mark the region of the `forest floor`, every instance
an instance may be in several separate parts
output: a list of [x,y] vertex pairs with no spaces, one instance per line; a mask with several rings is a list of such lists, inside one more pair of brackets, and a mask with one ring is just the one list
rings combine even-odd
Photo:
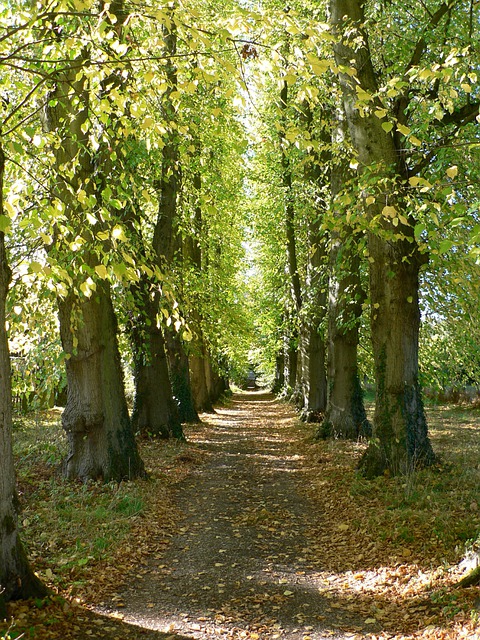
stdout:
[[[203,414],[201,424],[186,426],[187,443],[141,442],[142,453],[151,479],[118,485],[68,485],[52,475],[51,469],[60,454],[52,441],[58,434],[58,423],[41,447],[43,459],[34,447],[19,460],[20,492],[26,505],[22,518],[29,554],[39,575],[50,584],[54,594],[46,600],[11,604],[10,638],[63,639],[101,638],[107,640],[144,638],[148,640],[261,639],[321,640],[448,639],[480,639],[480,590],[454,588],[466,567],[457,567],[468,541],[480,532],[479,410],[431,409],[433,447],[443,452],[435,468],[416,471],[407,479],[382,478],[370,483],[357,476],[354,468],[365,444],[313,440],[315,426],[300,423],[291,407],[262,392],[237,394],[213,414]],[[28,429],[23,422],[15,427],[19,442]]]

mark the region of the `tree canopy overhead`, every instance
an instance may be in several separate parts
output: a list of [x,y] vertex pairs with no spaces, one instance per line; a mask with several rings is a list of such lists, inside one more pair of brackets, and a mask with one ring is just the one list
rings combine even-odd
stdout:
[[[63,469],[69,478],[129,479],[145,473],[135,442],[135,434],[183,438],[181,424],[210,409],[231,380],[242,384],[250,367],[296,403],[304,419],[324,421],[318,437],[372,437],[360,469],[367,476],[404,473],[435,461],[423,408],[422,387],[444,392],[450,387],[480,386],[480,360],[478,286],[480,264],[479,161],[479,4],[474,0],[425,0],[412,6],[398,1],[350,0],[280,3],[276,1],[146,2],[58,0],[3,3],[0,15],[0,87],[2,174],[0,225],[4,318],[17,371],[13,393],[37,402],[68,388],[63,423],[71,447]],[[367,422],[360,385],[365,380],[376,387],[374,424]],[[5,448],[8,457],[11,399],[5,394]],[[125,392],[124,375],[133,380],[133,409]],[[9,378],[9,356],[4,349],[3,377]]]

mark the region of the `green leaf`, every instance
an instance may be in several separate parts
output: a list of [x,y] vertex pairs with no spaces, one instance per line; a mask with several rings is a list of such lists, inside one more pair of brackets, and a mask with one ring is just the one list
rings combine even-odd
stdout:
[[8,216],[2,215],[0,215],[0,232],[4,233],[9,230],[9,229],[11,225],[11,220]]

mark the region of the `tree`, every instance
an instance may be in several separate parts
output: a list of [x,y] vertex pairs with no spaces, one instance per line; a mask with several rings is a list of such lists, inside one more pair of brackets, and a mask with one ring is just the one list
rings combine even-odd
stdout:
[[356,439],[361,435],[370,435],[371,428],[367,420],[358,370],[359,321],[365,296],[362,286],[360,273],[361,249],[361,240],[350,225],[346,222],[341,201],[346,197],[349,203],[348,184],[349,173],[346,156],[346,133],[343,113],[341,109],[336,112],[336,120],[332,118],[332,147],[331,190],[333,214],[331,237],[328,318],[328,399],[324,420],[318,432],[318,436]]
[[[80,284],[74,272],[67,294],[59,299],[60,332],[65,353],[68,388],[67,400],[61,423],[67,434],[70,451],[65,463],[65,474],[69,478],[113,480],[130,479],[144,475],[144,468],[137,449],[126,403],[117,338],[117,325],[108,282],[101,279]],[[53,190],[67,221],[62,235],[57,231],[55,243],[49,248],[49,255],[68,272],[74,267],[94,274],[99,261],[90,242],[85,242],[82,234],[91,239],[88,221],[89,215],[96,220],[96,204],[108,210],[107,192],[101,165],[97,165],[90,137],[91,109],[90,80],[86,71],[90,55],[85,47],[68,51],[61,45],[58,52],[68,60],[63,69],[53,74],[53,86],[49,94],[43,120],[44,130],[54,137],[55,179]],[[80,26],[76,19],[69,21],[60,13],[52,16],[43,26],[61,32],[60,43]],[[101,146],[107,141],[103,139],[97,146],[100,162],[105,158]],[[103,233],[108,236],[108,214],[103,216]],[[81,205],[86,202],[94,204],[94,212]],[[108,74],[104,91],[112,84]]]
[[[5,617],[4,603],[9,600],[33,597],[42,597],[48,592],[31,569],[19,537],[18,526],[18,500],[16,492],[14,466],[11,439],[12,408],[10,358],[7,336],[5,314],[6,302],[11,276],[5,245],[5,232],[0,230],[0,458],[2,462],[0,477],[0,619]],[[3,196],[3,187],[5,164],[5,155],[0,144],[0,219],[4,219]]]
[[363,6],[360,1],[330,0],[331,23],[337,38],[334,48],[346,116],[351,138],[357,153],[360,173],[368,176],[368,183],[375,192],[364,201],[369,220],[368,243],[370,274],[371,326],[377,387],[373,439],[361,463],[363,471],[368,477],[380,474],[387,470],[394,474],[409,472],[418,465],[427,465],[433,462],[434,456],[428,437],[418,374],[418,340],[420,317],[418,296],[419,270],[426,260],[415,239],[412,222],[406,209],[404,192],[405,168],[399,160],[400,156],[392,134],[382,126],[382,121],[371,109],[359,110],[357,103],[359,95],[377,96],[379,90],[364,26]]
[[[174,61],[177,40],[175,18],[173,9],[167,12],[163,29],[166,91],[162,98],[163,120],[170,130],[162,150],[159,179],[154,182],[158,203],[157,217],[153,231],[152,250],[155,268],[151,270],[152,276],[143,275],[131,288],[136,303],[137,313],[131,332],[134,356],[135,398],[132,420],[135,428],[141,432],[164,437],[173,436],[180,439],[184,438],[177,404],[184,405],[188,392],[188,378],[179,381],[181,368],[175,368],[177,354],[170,358],[174,369],[172,378],[176,386],[182,385],[187,388],[179,393],[172,385],[168,365],[165,339],[160,310],[161,289],[154,275],[172,268],[175,251],[175,221],[177,202],[179,196],[180,170],[178,154],[178,134],[173,130],[176,125],[176,115],[172,96],[177,90],[177,71]],[[183,418],[190,418],[187,411],[183,405],[180,412]],[[170,348],[179,343],[170,341]],[[173,395],[176,391],[177,402]]]

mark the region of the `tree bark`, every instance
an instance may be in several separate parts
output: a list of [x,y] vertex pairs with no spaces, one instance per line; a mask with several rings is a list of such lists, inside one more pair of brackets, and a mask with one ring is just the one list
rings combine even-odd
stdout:
[[330,134],[320,122],[314,128],[314,114],[309,103],[305,100],[302,114],[311,140],[319,143],[319,148],[311,150],[305,164],[304,173],[305,186],[311,194],[311,210],[309,214],[307,239],[308,245],[306,276],[304,291],[301,300],[302,304],[300,334],[300,360],[303,396],[302,409],[302,418],[306,421],[319,421],[325,412],[327,399],[326,352],[325,330],[323,324],[327,311],[328,277],[327,256],[327,234],[322,228],[328,204],[322,192],[328,184],[331,175],[325,169],[330,163]]
[[[358,270],[358,255],[355,254],[356,244],[350,245],[351,252],[338,236],[333,242],[331,252],[332,272],[330,280],[329,311],[328,378],[329,396],[324,420],[318,434],[321,437],[343,438],[356,440],[360,436],[371,436],[371,427],[367,419],[358,371],[357,351],[359,338],[358,333],[358,321],[362,311],[362,303],[359,297],[361,289]],[[341,250],[342,256],[342,265],[337,264]]]
[[133,349],[135,392],[134,405],[132,415],[132,423],[134,430],[146,435],[164,438],[174,437],[180,439],[184,437],[177,405],[173,397],[172,387],[169,374],[164,336],[161,328],[158,323],[157,314],[159,306],[158,294],[151,294],[149,279],[145,277],[131,287],[135,298],[138,317],[131,327],[131,338]]
[[[11,278],[11,274],[6,253],[4,232],[0,232],[0,458],[1,462],[0,473],[0,620],[5,617],[5,602],[10,600],[46,596],[47,590],[31,569],[19,537],[18,528],[18,500],[16,492],[14,466],[11,437],[12,413],[10,358],[6,327],[6,301]],[[4,215],[3,204],[3,182],[5,158],[2,148],[0,146],[0,214]]]
[[[138,325],[133,327],[135,398],[132,419],[134,428],[145,434],[167,438],[172,436],[179,439],[185,438],[181,424],[183,417],[190,421],[191,416],[185,411],[180,411],[175,396],[167,357],[164,330],[158,323],[159,299],[158,293],[151,293],[158,288],[158,283],[145,278],[132,287],[138,310]],[[156,184],[159,203],[156,223],[154,228],[153,247],[156,257],[156,261],[160,269],[171,269],[174,260],[176,243],[175,238],[175,221],[177,210],[177,202],[180,186],[180,170],[177,134],[173,131],[168,137],[163,153],[160,178]],[[175,123],[176,115],[170,95],[177,89],[177,70],[173,62],[176,51],[176,30],[172,19],[170,31],[164,28],[165,52],[168,60],[165,71],[168,87],[163,100],[163,106],[167,122]],[[174,371],[172,375],[177,376],[175,383],[178,385],[178,371]],[[188,384],[188,379],[183,379],[182,385]],[[184,398],[186,393],[182,392],[179,397]]]
[[199,422],[199,417],[195,407],[192,392],[192,386],[190,377],[189,360],[180,336],[172,331],[166,331],[166,346],[172,390],[174,399],[176,402],[179,416],[181,423],[192,423]]
[[198,413],[207,412],[213,412],[212,398],[210,392],[207,382],[206,368],[209,364],[209,355],[202,334],[200,333],[195,347],[196,351],[190,355],[189,360],[190,372],[192,388],[192,394],[195,408]]
[[278,394],[284,387],[285,383],[285,356],[283,351],[278,353],[275,360],[275,376],[274,383],[272,389],[272,393]]
[[[365,298],[360,279],[360,249],[353,230],[344,222],[340,230],[331,234],[328,324],[328,401],[324,420],[318,432],[318,436],[351,439],[371,435],[371,426],[367,419],[363,401],[363,393],[359,379],[357,354],[359,338],[358,324],[362,313],[362,306]],[[346,134],[343,111],[338,110],[332,143],[338,150],[334,157],[341,158],[332,166],[331,181],[331,190],[333,207],[347,183],[347,176],[349,172],[346,161],[342,159]],[[342,212],[334,212],[340,221]]]
[[[364,18],[361,0],[330,0],[330,20],[338,40],[334,46],[348,127],[358,158],[360,172],[373,171],[372,182],[391,186],[397,193],[392,196],[380,191],[375,194],[375,202],[365,207],[369,217],[368,244],[370,263],[371,325],[377,387],[373,437],[360,466],[365,476],[372,477],[383,473],[402,474],[410,472],[417,466],[432,464],[434,456],[428,437],[427,428],[418,376],[418,338],[420,319],[418,296],[418,273],[424,260],[415,241],[412,223],[405,224],[397,217],[396,228],[384,212],[385,206],[393,206],[408,219],[402,200],[402,180],[397,177],[405,174],[392,135],[383,129],[381,120],[374,114],[372,106],[381,106],[373,101],[361,114],[356,105],[358,97],[357,86],[372,97],[377,94],[378,88],[369,50],[367,36],[363,29]],[[356,79],[341,70],[354,66]]]
[[299,376],[298,329],[296,325],[299,318],[302,305],[301,283],[298,268],[295,228],[295,212],[292,183],[292,172],[287,151],[287,143],[285,132],[287,128],[288,84],[284,81],[281,89],[280,98],[281,128],[279,134],[282,174],[282,180],[285,218],[284,216],[288,274],[295,316],[293,320],[292,334],[288,339],[285,362],[286,366],[285,377],[291,398],[295,401],[302,395],[298,384]]
[[[66,368],[68,386],[66,406],[61,420],[68,438],[70,450],[64,465],[67,478],[118,480],[134,478],[146,474],[137,449],[128,413],[117,341],[117,325],[108,284],[100,280],[89,297],[76,294],[73,283],[67,297],[59,299],[59,315],[62,344],[67,355]],[[44,129],[58,134],[59,142],[54,149],[56,161],[55,192],[65,208],[65,214],[77,234],[85,228],[83,213],[76,196],[80,188],[95,196],[95,181],[96,169],[89,143],[88,133],[82,129],[89,116],[89,89],[87,81],[79,71],[87,61],[85,54],[59,74],[44,115]],[[50,249],[50,253],[67,271],[71,269],[68,245],[57,242]],[[98,260],[86,242],[84,253],[78,251],[75,258],[93,269]]]
[[67,355],[66,368],[68,386],[66,407],[62,415],[62,424],[68,437],[69,453],[64,466],[66,478],[86,480],[92,479],[113,480],[131,479],[145,475],[144,467],[139,455],[130,421],[124,392],[122,368],[118,348],[116,319],[110,297],[108,285],[104,283],[97,287],[96,295],[85,301],[78,301],[73,294],[59,301],[60,330],[63,348]]
[[305,299],[306,308],[302,318],[300,347],[301,357],[303,398],[302,407],[302,419],[309,422],[318,422],[326,409],[327,395],[327,384],[325,363],[326,357],[325,337],[322,327],[323,318],[326,312],[327,296],[327,285],[325,281],[324,247],[325,239],[320,236],[319,230],[320,218],[311,224],[309,236],[310,253],[307,275]]

